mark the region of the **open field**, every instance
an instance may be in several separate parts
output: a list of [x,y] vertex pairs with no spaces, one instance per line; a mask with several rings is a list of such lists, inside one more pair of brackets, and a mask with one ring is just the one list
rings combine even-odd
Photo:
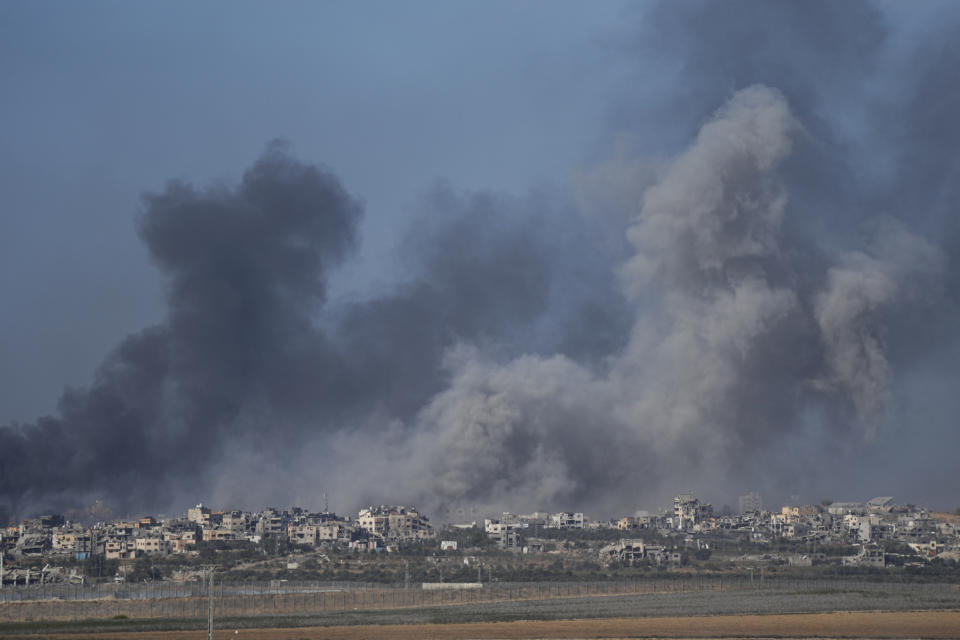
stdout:
[[[768,620],[770,615],[832,613],[837,611],[872,612],[960,611],[960,589],[955,585],[904,585],[860,583],[823,588],[800,584],[791,589],[667,592],[557,597],[461,603],[455,600],[439,605],[390,608],[349,608],[345,610],[306,610],[269,614],[258,611],[243,615],[218,614],[216,626],[221,629],[245,630],[287,628],[297,638],[298,629],[323,627],[334,628],[350,626],[382,630],[392,626],[454,625],[517,622],[583,620],[588,626],[612,619],[660,619],[682,617],[688,621],[698,617],[762,617]],[[194,631],[206,629],[206,619],[197,616],[113,620],[109,610],[105,616],[90,616],[85,620],[38,620],[0,624],[0,637],[83,632],[87,638],[113,633],[138,634],[147,632]],[[953,637],[960,637],[959,625],[954,628]],[[925,614],[909,613],[907,617]]]
[[[223,640],[236,637],[263,640],[359,640],[371,638],[388,638],[398,640],[488,640],[620,638],[853,638],[957,638],[960,633],[960,611],[936,611],[932,612],[855,612],[791,615],[621,618],[597,620],[567,620],[456,624],[433,624],[372,626],[303,627],[292,629],[245,629],[235,636],[233,629],[218,630],[214,637]],[[95,637],[99,640],[199,640],[207,636],[204,630],[164,631],[99,633]],[[60,640],[93,640],[90,634],[47,634],[39,637]]]

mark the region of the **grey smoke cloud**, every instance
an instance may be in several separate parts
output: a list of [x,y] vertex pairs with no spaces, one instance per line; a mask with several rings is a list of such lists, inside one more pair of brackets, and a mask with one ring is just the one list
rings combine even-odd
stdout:
[[[401,458],[409,464],[395,471],[424,499],[444,503],[518,507],[525,505],[622,505],[625,486],[633,495],[655,496],[661,484],[681,486],[692,478],[737,479],[742,452],[763,451],[799,429],[807,407],[829,405],[835,439],[849,436],[844,419],[852,415],[859,426],[853,437],[870,436],[885,418],[891,379],[882,339],[887,310],[935,291],[915,285],[942,277],[942,258],[928,242],[891,223],[879,232],[870,251],[798,256],[785,219],[788,197],[779,173],[802,129],[779,91],[756,85],[736,93],[702,128],[692,143],[645,192],[638,215],[626,231],[635,251],[620,273],[628,294],[642,298],[627,347],[608,359],[602,371],[594,372],[563,356],[526,355],[499,365],[466,346],[450,353],[451,385],[424,408]],[[799,272],[817,259],[818,287],[809,288]]]
[[[664,157],[692,138],[708,114],[738,89],[758,82],[782,92],[801,128],[776,174],[787,199],[779,247],[786,262],[766,264],[782,269],[804,310],[787,318],[805,339],[781,346],[780,367],[763,368],[752,402],[780,408],[774,429],[741,427],[754,443],[731,452],[752,480],[709,475],[708,485],[733,496],[746,486],[768,487],[782,495],[836,492],[835,487],[858,487],[851,491],[914,491],[914,500],[934,499],[951,505],[952,494],[928,469],[952,464],[946,455],[918,453],[914,444],[927,436],[941,443],[958,444],[953,417],[960,408],[932,390],[958,378],[944,355],[955,350],[957,318],[955,158],[951,151],[960,123],[949,113],[959,107],[957,85],[950,70],[960,50],[948,33],[957,28],[957,13],[946,5],[930,6],[926,12],[890,12],[891,7],[868,3],[663,2],[631,24],[619,44],[638,57],[676,71],[668,92],[649,91],[640,63],[636,81],[625,91],[612,120],[614,136],[629,134],[644,141],[627,160]],[[925,237],[927,246],[913,265],[878,246],[900,234],[871,228],[877,218],[896,221],[907,236]],[[867,294],[847,289],[848,301],[837,288],[876,271],[894,297],[860,302],[871,311],[861,317],[854,302]],[[811,378],[799,399],[792,393],[765,393],[771,380]],[[817,303],[842,302],[831,311],[850,315],[837,325],[821,328]],[[850,432],[871,434],[866,441],[846,438]],[[892,463],[902,472],[890,476]]]
[[890,403],[892,373],[885,346],[885,317],[899,305],[915,304],[938,299],[946,272],[945,262],[941,251],[895,224],[888,222],[879,226],[867,252],[853,251],[840,256],[840,263],[828,268],[826,288],[815,298],[814,306],[828,367],[822,386],[847,393],[857,414],[872,434],[883,418]]

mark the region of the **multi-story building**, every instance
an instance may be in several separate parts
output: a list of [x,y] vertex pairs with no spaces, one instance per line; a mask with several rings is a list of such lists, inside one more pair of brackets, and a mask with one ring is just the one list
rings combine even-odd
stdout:
[[692,528],[706,519],[712,516],[712,506],[699,500],[691,493],[686,493],[678,495],[674,499],[673,521],[675,529],[686,530]]
[[316,545],[319,539],[318,533],[319,525],[311,524],[301,524],[297,525],[292,523],[288,527],[288,538],[291,543],[306,545]]
[[739,512],[742,514],[754,513],[763,511],[763,501],[760,493],[756,491],[752,491],[745,495],[739,496],[738,500],[739,506]]
[[285,512],[279,512],[273,509],[268,509],[261,512],[257,521],[256,528],[256,533],[260,536],[281,537],[286,535],[287,526],[289,519],[289,515]]
[[357,520],[357,527],[364,530],[371,536],[387,540],[404,541],[428,539],[434,537],[434,533],[427,517],[420,513],[416,509],[399,506],[391,506],[382,505],[369,507],[360,511]]
[[205,542],[214,542],[231,541],[236,539],[235,534],[231,531],[220,528],[204,528],[202,531],[202,540]]
[[585,520],[583,513],[577,512],[562,512],[551,515],[546,527],[556,529],[583,529]]
[[134,549],[140,554],[164,554],[168,552],[168,544],[160,537],[154,537],[142,537],[134,539]]
[[250,528],[250,515],[244,511],[234,510],[222,513],[220,528],[232,532],[237,538],[242,537],[247,534]]
[[187,510],[187,519],[201,526],[208,520],[211,512],[209,508],[205,507],[201,504],[199,504],[194,507]]
[[77,538],[84,535],[83,531],[79,529],[58,529],[54,531],[52,538],[52,551],[55,553],[73,553],[77,544]]
[[105,557],[108,559],[132,559],[136,557],[136,550],[134,542],[124,539],[113,539],[105,541]]
[[195,530],[184,530],[186,531],[168,532],[164,534],[164,539],[173,553],[185,553],[191,547],[195,546],[197,541],[197,535]]

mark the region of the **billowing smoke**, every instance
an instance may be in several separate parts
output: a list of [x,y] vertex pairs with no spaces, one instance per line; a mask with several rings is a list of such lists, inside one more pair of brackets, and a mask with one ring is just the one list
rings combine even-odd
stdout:
[[[273,143],[234,189],[219,186],[204,190],[173,182],[162,193],[145,195],[139,234],[167,280],[167,316],[163,323],[128,338],[101,364],[90,387],[65,392],[57,416],[0,427],[0,508],[15,513],[23,506],[58,508],[101,496],[123,510],[209,496],[209,487],[226,478],[228,500],[242,500],[246,494],[289,501],[279,482],[257,480],[244,470],[258,461],[273,468],[264,477],[274,477],[303,444],[325,447],[326,437],[367,425],[411,418],[447,381],[441,364],[449,347],[466,340],[507,355],[519,348],[549,351],[561,348],[589,359],[613,350],[623,341],[629,318],[605,260],[588,251],[575,255],[590,232],[569,205],[535,193],[523,199],[480,193],[466,195],[440,183],[424,195],[422,221],[407,242],[409,278],[384,296],[326,306],[327,276],[353,251],[362,206],[329,171],[297,162],[282,143]],[[304,466],[346,473],[351,463],[323,451]],[[551,232],[539,232],[549,219]]]
[[269,427],[242,419],[248,407],[304,409],[340,392],[340,382],[322,365],[331,357],[324,339],[311,322],[312,310],[324,300],[327,270],[344,259],[354,242],[361,208],[331,173],[292,161],[279,146],[274,145],[252,166],[236,189],[215,188],[201,192],[184,183],[171,183],[163,193],[146,195],[139,232],[154,261],[167,277],[168,316],[163,323],[127,338],[101,365],[90,388],[65,392],[56,415],[29,425],[11,425],[0,429],[0,497],[14,510],[22,501],[68,501],[99,491],[124,506],[155,503],[174,486],[187,484],[215,459],[224,438],[258,437],[257,430]]
[[[166,279],[168,309],[162,323],[127,338],[105,359],[88,388],[66,391],[55,416],[0,427],[0,516],[103,497],[122,509],[156,508],[201,499],[252,506],[303,499],[316,505],[322,487],[346,510],[366,501],[413,502],[433,510],[451,506],[606,509],[651,506],[674,491],[701,487],[723,500],[754,487],[770,493],[859,490],[885,476],[878,461],[918,469],[917,458],[892,462],[886,450],[916,456],[927,434],[957,444],[953,416],[958,282],[956,228],[960,91],[953,77],[960,48],[946,24],[927,27],[925,48],[905,51],[881,11],[864,2],[667,2],[646,12],[620,51],[674,69],[677,83],[667,91],[625,92],[612,115],[616,153],[574,173],[572,191],[542,189],[523,196],[458,190],[441,182],[424,193],[415,223],[401,247],[403,271],[386,290],[362,299],[327,300],[330,275],[355,250],[362,206],[330,171],[299,162],[282,144],[272,144],[235,187],[198,188],[178,182],[145,197],[139,235]],[[915,492],[930,489],[934,476],[898,485]],[[923,425],[906,411],[924,404]]]
[[[738,92],[702,128],[692,145],[646,191],[638,214],[626,233],[636,251],[620,272],[630,297],[642,299],[628,344],[596,373],[564,356],[526,356],[498,365],[465,346],[450,353],[451,386],[433,399],[416,419],[415,437],[401,445],[405,484],[454,503],[494,505],[622,505],[625,493],[648,494],[657,484],[739,476],[744,453],[761,452],[800,429],[807,406],[824,407],[835,438],[872,435],[887,412],[890,368],[883,345],[884,320],[901,304],[933,295],[943,261],[936,248],[892,223],[877,229],[870,247],[834,255],[799,255],[784,220],[788,197],[777,173],[802,130],[779,91],[755,85]],[[395,474],[398,468],[385,460],[378,462]]]

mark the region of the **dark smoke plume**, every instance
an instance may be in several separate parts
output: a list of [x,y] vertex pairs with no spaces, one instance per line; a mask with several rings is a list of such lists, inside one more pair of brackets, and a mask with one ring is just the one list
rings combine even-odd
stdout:
[[23,501],[68,502],[92,491],[109,496],[123,507],[161,502],[175,484],[186,484],[211,462],[223,437],[245,438],[240,417],[246,407],[283,407],[286,412],[318,404],[317,396],[338,394],[338,379],[318,363],[330,358],[326,342],[310,320],[324,298],[328,270],[343,260],[354,244],[361,207],[329,172],[298,163],[275,144],[252,166],[236,189],[198,190],[184,183],[171,183],[163,193],[146,195],[139,232],[153,259],[167,277],[168,316],[163,323],[128,338],[101,364],[89,389],[70,390],[61,398],[58,414],[27,425],[12,425],[0,428],[0,493],[6,509],[16,509]]
[[[139,234],[167,280],[168,316],[163,323],[126,339],[101,365],[90,388],[65,392],[57,416],[0,428],[0,492],[7,512],[24,505],[68,505],[83,499],[106,496],[115,506],[166,505],[181,497],[192,500],[225,473],[234,480],[228,499],[239,499],[248,489],[276,497],[276,483],[248,487],[223,455],[255,455],[281,468],[300,444],[322,442],[331,433],[379,420],[410,419],[447,381],[442,365],[447,348],[464,340],[488,345],[502,353],[517,353],[515,345],[550,352],[556,349],[598,357],[621,343],[628,324],[624,301],[609,278],[610,265],[585,251],[580,258],[567,259],[588,234],[574,210],[535,193],[524,199],[480,193],[459,193],[442,183],[424,195],[422,220],[406,242],[408,277],[396,289],[376,298],[325,308],[327,276],[353,250],[361,206],[330,172],[299,163],[278,143],[268,148],[235,189],[220,187],[204,190],[172,182],[163,193],[145,195]],[[543,234],[536,223],[552,219],[553,231]],[[593,321],[590,308],[604,308],[602,322]],[[328,452],[318,457],[333,468]]]

